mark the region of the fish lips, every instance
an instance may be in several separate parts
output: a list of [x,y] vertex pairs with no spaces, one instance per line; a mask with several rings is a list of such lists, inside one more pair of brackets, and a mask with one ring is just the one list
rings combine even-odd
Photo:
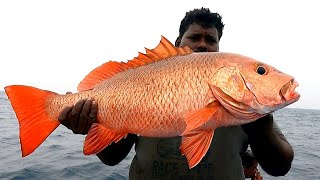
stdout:
[[297,91],[296,93],[296,89],[299,85],[298,82],[293,79],[292,79],[280,89],[279,94],[282,100],[282,102],[285,102],[285,104],[290,104],[295,102],[299,100],[300,96],[300,95]]
[[300,86],[299,85],[294,79],[292,79],[287,83],[280,89],[279,93],[280,99],[279,97],[279,102],[274,104],[275,105],[261,105],[262,109],[261,107],[262,112],[266,113],[273,112],[277,110],[281,109],[291,104],[292,104],[300,99],[300,95],[297,91],[296,93],[296,87]]

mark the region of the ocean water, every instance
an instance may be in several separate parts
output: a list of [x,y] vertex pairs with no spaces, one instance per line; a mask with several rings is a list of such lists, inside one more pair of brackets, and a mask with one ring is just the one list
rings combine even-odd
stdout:
[[[7,98],[3,92],[0,92],[0,179],[96,179],[106,179],[115,180],[128,179],[128,175],[130,163],[134,156],[134,151],[132,150],[125,160],[116,166],[111,167],[103,164],[95,155],[89,156],[84,156],[82,152],[82,147],[85,136],[81,135],[76,135],[63,126],[59,126],[34,153],[24,158],[21,157],[21,153],[18,130],[18,122]],[[266,180],[272,179],[291,180],[313,180],[320,179],[320,110],[291,109],[287,108],[275,112],[275,119],[286,137],[293,147],[295,151],[295,156],[291,170],[285,177],[273,177],[268,175],[260,168],[261,173]]]

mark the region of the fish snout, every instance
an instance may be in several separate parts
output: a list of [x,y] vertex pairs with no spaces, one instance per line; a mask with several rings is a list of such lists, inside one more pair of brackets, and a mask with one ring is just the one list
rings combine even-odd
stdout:
[[297,86],[299,86],[298,82],[297,82],[293,79],[291,80],[280,89],[280,95],[284,101],[295,101],[299,99],[300,95],[300,94],[295,91]]

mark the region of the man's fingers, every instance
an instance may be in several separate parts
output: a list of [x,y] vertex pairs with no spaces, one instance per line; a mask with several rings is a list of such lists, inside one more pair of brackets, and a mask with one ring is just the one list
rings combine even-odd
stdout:
[[92,100],[86,100],[82,108],[81,115],[80,113],[78,128],[77,128],[80,134],[87,134],[87,130],[86,132],[87,126],[91,126],[92,125],[88,125],[89,117],[89,116],[91,109]]
[[85,100],[81,100],[77,102],[74,106],[70,114],[69,115],[71,119],[74,119],[74,117],[78,117],[80,114],[82,110],[83,106],[85,102]]
[[92,100],[88,99],[89,100],[86,100],[82,108],[81,114],[80,117],[82,117],[87,118],[85,117],[89,116],[91,109]]
[[89,115],[87,120],[89,121],[87,121],[88,125],[87,123],[86,130],[84,131],[88,132],[92,125],[92,124],[96,122],[97,118],[98,105],[97,104],[95,101],[92,101],[90,114]]
[[58,117],[59,122],[65,126],[68,127],[69,125],[69,119],[68,117],[70,112],[72,111],[73,107],[73,106],[69,107],[65,107],[62,111]]
[[91,124],[95,122],[96,122],[97,114],[98,110],[98,106],[96,102],[94,100],[91,105],[91,111],[89,116]]
[[77,102],[74,106],[72,110],[69,114],[69,118],[68,116],[70,122],[70,126],[69,128],[75,132],[73,133],[78,133],[77,130],[79,121],[79,117],[82,110],[82,108],[85,102],[85,100],[81,100]]
[[97,108],[97,103],[92,100],[88,99],[90,100],[80,100],[73,106],[64,108],[60,114],[58,118],[59,122],[65,126],[73,131],[73,133],[78,134],[87,134],[93,123],[96,122],[97,116],[98,106]]

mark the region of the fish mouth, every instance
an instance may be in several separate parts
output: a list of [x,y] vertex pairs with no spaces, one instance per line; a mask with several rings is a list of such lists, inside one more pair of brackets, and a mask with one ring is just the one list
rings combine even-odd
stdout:
[[281,88],[279,93],[283,102],[288,102],[290,104],[296,101],[300,98],[300,95],[297,91],[296,93],[296,88],[300,85],[293,79],[291,80]]

